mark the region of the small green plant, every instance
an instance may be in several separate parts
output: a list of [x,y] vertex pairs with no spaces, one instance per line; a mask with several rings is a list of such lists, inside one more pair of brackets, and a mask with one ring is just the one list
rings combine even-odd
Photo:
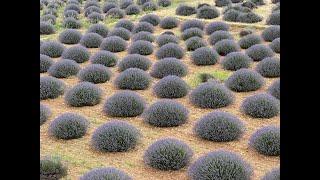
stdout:
[[222,82],[227,79],[230,75],[231,73],[227,71],[221,70],[216,70],[212,71],[211,69],[204,69],[200,72],[196,73],[189,77],[186,81],[188,85],[192,88],[194,88],[198,86],[200,84],[209,80],[214,80]]

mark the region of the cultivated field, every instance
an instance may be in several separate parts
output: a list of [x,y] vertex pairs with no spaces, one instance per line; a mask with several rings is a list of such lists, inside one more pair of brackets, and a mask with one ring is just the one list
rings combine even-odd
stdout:
[[[108,67],[111,72],[111,78],[107,82],[94,84],[102,90],[102,97],[99,103],[92,106],[74,107],[67,104],[64,98],[65,93],[55,98],[42,99],[40,103],[50,108],[51,114],[46,121],[40,127],[40,157],[52,155],[59,156],[68,167],[67,175],[61,179],[78,179],[93,168],[102,167],[114,167],[123,171],[136,180],[151,179],[158,180],[188,179],[188,167],[200,157],[212,151],[223,149],[238,154],[251,165],[253,172],[251,179],[256,180],[261,179],[266,173],[280,165],[280,155],[270,156],[259,153],[248,144],[251,136],[260,128],[271,125],[279,127],[280,123],[280,113],[270,118],[255,118],[241,111],[242,102],[249,96],[267,92],[269,87],[280,78],[280,74],[276,77],[263,77],[264,82],[262,86],[255,90],[246,92],[239,92],[231,91],[234,96],[233,102],[222,108],[201,108],[193,104],[190,100],[190,93],[201,84],[200,74],[207,73],[222,83],[235,72],[227,69],[222,66],[223,56],[219,56],[217,63],[210,65],[196,65],[191,58],[192,51],[188,51],[184,40],[180,39],[178,45],[184,49],[185,54],[181,61],[187,66],[188,72],[186,76],[180,77],[191,87],[187,95],[173,100],[180,103],[190,111],[186,122],[178,126],[172,127],[156,127],[145,122],[142,115],[131,117],[111,117],[103,111],[106,99],[117,93],[122,91],[114,85],[114,81],[120,74],[118,66]],[[241,39],[239,34],[241,30],[248,28],[253,29],[257,35],[261,35],[263,31],[272,25],[265,25],[274,5],[270,0],[264,0],[266,4],[252,10],[263,18],[261,22],[253,23],[230,22],[223,20],[222,7],[217,7],[221,13],[219,17],[212,19],[199,19],[195,14],[188,16],[176,15],[176,8],[182,4],[189,5],[195,7],[199,4],[206,3],[215,6],[214,1],[210,0],[195,1],[189,0],[172,0],[172,4],[167,7],[159,7],[154,11],[141,12],[137,15],[127,15],[122,19],[127,19],[137,24],[140,18],[147,14],[156,14],[162,19],[169,16],[175,17],[179,22],[179,26],[172,29],[164,29],[155,25],[153,34],[156,38],[166,31],[171,31],[179,38],[182,33],[179,27],[185,22],[192,19],[197,19],[203,22],[207,26],[210,22],[223,21],[229,25],[229,33],[233,36],[235,43]],[[163,171],[149,166],[144,163],[143,156],[147,148],[157,140],[169,137],[179,139],[188,145],[193,150],[193,155],[187,165],[178,170]],[[91,144],[92,135],[96,129],[107,122],[115,119],[124,121],[140,130],[142,136],[134,148],[124,152],[102,152],[93,148]],[[224,111],[230,113],[240,119],[246,128],[242,136],[235,140],[227,142],[216,142],[203,139],[196,135],[193,129],[197,121],[206,114],[214,111]],[[60,115],[67,112],[75,113],[85,117],[89,122],[88,130],[83,137],[69,140],[58,139],[49,134],[48,130],[51,122]],[[63,15],[65,3],[56,9],[58,16],[54,25],[55,33],[46,35],[42,34],[39,40],[46,41],[58,41],[59,34],[65,30],[63,23],[64,19]],[[160,79],[152,77],[151,82],[145,90],[133,90],[146,101],[146,109],[160,99],[153,93],[153,87]],[[80,5],[82,13],[78,15],[82,26],[78,30],[82,35],[86,33],[91,24],[82,12],[85,1]],[[81,82],[75,74],[66,78],[57,78],[64,82],[66,86],[65,92]],[[153,63],[146,72],[150,73],[152,65],[160,60],[155,56],[159,48],[155,41],[153,41],[153,53],[145,56]],[[111,31],[119,20],[106,17],[101,23]],[[127,51],[115,52],[119,61],[130,53]],[[253,61],[248,68],[255,71],[256,67],[261,61]],[[102,49],[99,48],[87,48],[91,56]],[[93,62],[86,61],[78,64],[82,70]],[[210,35],[205,33],[202,37],[207,43]],[[42,72],[39,77],[51,76],[48,72]],[[64,44],[66,49],[78,45],[70,44]],[[54,63],[59,62],[62,57],[52,58]],[[260,43],[269,46],[270,42],[264,40]],[[207,47],[214,49],[215,46],[208,43]],[[274,53],[274,57],[280,58],[280,53]],[[129,48],[132,43],[131,39],[127,41]],[[239,52],[246,53],[246,49],[240,49]],[[46,6],[40,12],[42,17]],[[101,8],[105,2],[100,1]]]

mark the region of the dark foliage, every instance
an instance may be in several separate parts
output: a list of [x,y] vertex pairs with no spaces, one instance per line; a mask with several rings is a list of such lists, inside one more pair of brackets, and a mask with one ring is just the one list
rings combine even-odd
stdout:
[[256,94],[248,97],[242,102],[241,109],[244,113],[254,118],[271,118],[279,114],[280,108],[280,102],[276,98],[271,95],[264,93],[259,93],[261,94]]
[[128,54],[136,54],[145,55],[149,55],[153,53],[153,46],[151,42],[142,40],[138,40],[134,42],[129,46],[128,50]]
[[134,117],[139,115],[142,114],[145,108],[145,101],[141,96],[136,93],[132,91],[125,90],[117,93],[107,99],[104,105],[104,112],[108,115],[114,117]]
[[134,27],[134,23],[129,20],[125,19],[123,19],[119,20],[115,25],[115,28],[124,28],[131,32],[132,31]]
[[76,61],[78,63],[82,63],[88,61],[90,56],[90,52],[84,47],[80,45],[76,45],[64,50],[62,54],[62,58],[66,59],[70,59]]
[[61,43],[68,44],[75,44],[79,43],[80,39],[82,38],[82,34],[78,30],[72,29],[67,29],[65,30],[60,33],[58,38]]
[[269,78],[280,77],[280,59],[276,57],[268,57],[259,62],[258,65],[256,67],[256,71],[262,75],[263,76]]
[[201,84],[192,91],[189,97],[191,103],[196,106],[198,107],[205,108],[213,108],[213,109],[227,106],[233,102],[234,98],[234,96],[231,91],[221,84],[216,82],[207,82]]
[[193,28],[199,28],[200,30],[204,30],[205,25],[204,24],[202,21],[195,19],[191,19],[193,20],[188,20],[181,24],[180,29],[182,32],[186,30],[186,29]]
[[153,25],[147,22],[138,22],[140,23],[136,24],[132,32],[134,33],[138,33],[139,32],[144,31],[152,33],[154,32],[154,28]]
[[90,48],[96,48],[100,47],[101,44],[103,40],[103,37],[100,35],[96,33],[90,32],[89,32],[84,35],[83,36],[80,41],[80,44],[85,47]]
[[67,171],[68,169],[66,165],[61,162],[60,158],[51,156],[51,157],[50,156],[40,159],[40,180],[56,180],[60,179],[68,174]]
[[252,59],[247,55],[241,52],[234,52],[230,53],[224,57],[221,63],[224,69],[234,71],[238,70],[242,68],[249,68],[251,63],[252,63]]
[[228,39],[224,39],[220,41],[215,44],[215,48],[218,54],[222,56],[224,56],[232,52],[235,52],[240,51],[240,48],[238,44],[233,40]]
[[140,40],[147,41],[152,43],[155,39],[154,35],[152,33],[145,31],[141,31],[137,33],[132,36],[132,42],[138,41]]
[[160,47],[156,53],[156,55],[157,59],[161,59],[171,57],[175,58],[180,59],[184,57],[184,50],[178,45],[174,43],[168,43]]
[[273,25],[275,26],[271,26],[265,29],[264,30],[261,35],[264,40],[270,42],[272,42],[274,39],[279,38],[280,38],[280,26],[278,25]]
[[263,39],[258,35],[254,34],[251,34],[247,35],[241,38],[238,42],[238,43],[242,49],[247,49],[252,46],[256,44],[258,44],[262,43]]
[[125,9],[125,13],[128,15],[136,15],[140,13],[141,11],[140,7],[137,5],[134,4],[129,6]]
[[89,122],[87,119],[80,115],[72,113],[66,113],[59,115],[57,118],[52,121],[49,127],[49,134],[54,137],[58,139],[62,139],[66,140],[73,139],[77,139],[83,137],[86,133],[88,128]]
[[202,6],[201,8],[197,9],[197,13],[196,17],[198,18],[207,19],[212,19],[217,18],[220,14],[219,10],[217,8],[209,6]]
[[240,69],[236,71],[230,76],[228,78],[225,82],[225,85],[230,89],[233,91],[238,92],[248,92],[257,90],[261,88],[264,84],[264,80],[262,76],[258,73],[255,71],[247,69]]
[[78,75],[77,75],[80,80],[90,82],[95,84],[99,83],[103,83],[110,80],[112,74],[110,70],[108,68],[101,64],[90,64],[79,71]]
[[269,45],[270,48],[276,53],[280,53],[280,38],[277,38],[273,40]]
[[165,7],[167,7],[171,5],[171,0],[158,0],[157,2],[158,6]]
[[269,93],[276,98],[280,100],[280,79],[279,79],[275,81],[274,81],[268,89],[267,92],[268,90],[268,94]]
[[220,21],[214,21],[216,22],[212,22],[207,25],[205,29],[205,31],[207,35],[211,35],[213,33],[217,31],[229,31],[230,26],[224,22]]
[[153,88],[153,92],[155,93],[158,98],[180,98],[185,96],[188,94],[189,88],[186,82],[179,77],[174,75],[170,75],[166,76],[156,83]]
[[167,171],[168,170],[178,170],[184,167],[189,163],[192,156],[193,156],[193,152],[191,148],[186,144],[184,142],[177,139],[171,138],[164,138],[166,139],[161,139],[155,142],[151,145],[148,148],[145,152],[143,159],[146,164],[154,168]]
[[181,34],[181,38],[184,40],[186,40],[192,37],[198,37],[202,38],[204,36],[204,32],[200,29],[195,27],[196,28],[191,28],[184,30]]
[[158,45],[160,47],[164,45],[169,43],[173,43],[178,44],[179,42],[179,40],[175,35],[171,35],[163,34],[159,36],[158,37],[156,41],[156,42]]
[[118,60],[119,59],[117,55],[109,51],[106,51],[102,50],[97,52],[90,57],[90,62],[93,64],[101,64],[107,67],[111,67],[115,66]]
[[61,56],[65,48],[64,45],[56,41],[45,41],[40,47],[40,54],[43,54],[48,56],[52,58],[57,58]]
[[194,37],[192,37],[186,40],[185,43],[186,47],[188,51],[193,51],[199,48],[207,46],[207,42],[201,38],[196,36]]
[[44,73],[47,72],[47,71],[54,62],[50,57],[46,55],[40,54],[40,73]]
[[160,27],[164,29],[170,29],[174,28],[178,26],[179,22],[175,17],[168,16],[168,17],[163,18],[160,22]]
[[117,36],[127,41],[129,40],[131,35],[130,31],[124,28],[120,27],[116,28],[113,29],[113,30],[109,32],[108,36]]
[[55,33],[55,29],[54,27],[51,23],[47,22],[40,22],[40,34],[42,35],[46,35],[53,34]]
[[195,132],[197,136],[204,139],[217,142],[227,142],[236,140],[240,138],[243,134],[245,130],[245,127],[241,120],[239,119],[235,116],[229,113],[221,111],[215,111],[205,115],[195,124],[194,129]]
[[103,38],[107,37],[109,31],[107,27],[105,25],[101,24],[95,24],[91,25],[88,29],[87,33],[96,33],[103,37]]
[[249,163],[243,160],[242,157],[237,154],[228,151],[222,150],[210,152],[203,156],[198,159],[190,166],[188,170],[188,174],[191,180],[196,180],[217,179],[233,179],[250,180],[253,173],[253,170]]
[[95,168],[87,172],[79,178],[81,179],[79,180],[101,180],[105,179],[110,180],[132,180],[132,178],[123,171],[112,167],[108,167],[106,168]]
[[225,39],[234,40],[233,36],[228,32],[226,31],[219,30],[214,32],[209,36],[208,41],[211,44],[209,45],[214,45],[218,42]]
[[124,18],[125,14],[124,10],[121,9],[117,7],[115,8],[113,8],[107,11],[106,16],[106,17],[118,19]]
[[147,70],[149,69],[152,63],[151,62],[148,58],[139,54],[129,54],[120,61],[118,65],[119,71],[123,71],[130,68],[138,68],[146,71]]
[[70,17],[66,17],[68,18],[65,18],[63,22],[63,26],[64,28],[73,29],[80,29],[82,25],[80,21],[75,19],[76,18]]
[[265,174],[262,178],[261,180],[280,180],[280,168],[275,168]]
[[112,120],[97,128],[93,133],[91,141],[92,145],[96,150],[104,152],[124,152],[134,148],[137,144],[141,136],[140,131],[135,127],[123,121],[116,120]]
[[208,47],[203,47],[196,49],[193,53],[192,51],[191,58],[192,62],[197,65],[212,65],[216,64],[219,58],[219,55],[215,50]]
[[157,4],[151,1],[149,2],[147,2],[142,5],[142,10],[145,11],[156,11],[158,8]]
[[279,156],[280,154],[280,129],[279,127],[271,126],[265,126],[265,127],[258,129],[250,138],[249,142],[249,146],[253,148],[258,152],[261,154],[269,156]]
[[263,44],[257,44],[252,46],[246,50],[246,54],[255,61],[260,61],[268,57],[272,57],[274,56],[274,52],[267,46]]
[[158,78],[162,78],[169,75],[175,75],[181,77],[183,77],[187,75],[188,70],[186,65],[179,60],[175,58],[164,58],[154,64],[151,70],[150,75],[153,77]]
[[149,14],[142,16],[139,21],[140,22],[147,22],[153,25],[153,26],[157,26],[160,22],[161,20],[159,16],[155,14]]
[[175,13],[176,15],[185,16],[189,16],[195,14],[196,14],[196,10],[195,7],[192,7],[184,4],[180,4],[176,9]]
[[66,86],[64,82],[56,78],[48,76],[43,76],[45,77],[40,77],[40,100],[50,99],[54,99],[65,93],[64,92],[66,87]]
[[46,122],[51,115],[52,113],[49,107],[45,105],[40,103],[40,126]]
[[50,67],[48,70],[49,75],[58,78],[66,78],[77,74],[80,69],[80,66],[75,61],[67,59],[62,59],[52,65]]
[[105,38],[102,42],[100,46],[100,49],[112,52],[118,52],[125,51],[127,48],[127,42],[121,38],[117,36],[112,36]]
[[136,68],[128,68],[119,74],[114,81],[115,86],[119,89],[120,89],[141,90],[146,89],[149,87],[151,80],[151,79],[150,75],[146,72],[140,69]]
[[69,91],[66,92],[64,99],[67,104],[74,107],[93,106],[99,104],[102,98],[102,90],[96,85],[92,83],[88,82],[80,82],[69,90]]

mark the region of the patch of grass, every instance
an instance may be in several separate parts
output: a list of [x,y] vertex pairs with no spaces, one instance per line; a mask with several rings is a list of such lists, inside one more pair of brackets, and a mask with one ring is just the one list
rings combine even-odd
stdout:
[[212,76],[213,76],[213,78],[219,81],[223,81],[222,82],[228,78],[231,74],[232,73],[227,71],[221,70],[214,70],[208,69],[206,70],[202,70],[202,71],[192,75],[186,79],[187,84],[191,87],[194,88],[198,86],[201,82],[201,74],[202,74],[206,73]]

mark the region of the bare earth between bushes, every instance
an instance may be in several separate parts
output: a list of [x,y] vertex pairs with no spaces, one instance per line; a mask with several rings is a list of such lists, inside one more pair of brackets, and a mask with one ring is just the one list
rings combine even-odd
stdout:
[[[280,115],[269,119],[254,119],[240,112],[240,108],[241,102],[248,96],[261,92],[265,92],[276,78],[264,78],[266,83],[261,89],[251,92],[234,93],[235,97],[234,103],[226,107],[218,109],[224,111],[229,112],[237,116],[245,123],[246,127],[245,133],[241,139],[236,141],[219,143],[203,140],[195,136],[192,130],[195,123],[204,115],[215,110],[198,108],[189,103],[188,96],[181,98],[175,100],[181,103],[190,110],[188,122],[178,127],[162,128],[154,127],[143,122],[142,117],[122,118],[117,118],[107,117],[102,111],[105,100],[112,95],[120,91],[114,87],[113,81],[119,74],[116,66],[109,69],[113,72],[111,80],[102,84],[97,84],[103,91],[103,98],[100,104],[90,107],[71,107],[66,104],[62,96],[56,99],[43,100],[42,103],[49,106],[52,111],[52,115],[46,123],[40,127],[40,132],[41,156],[52,154],[62,156],[63,160],[67,161],[69,167],[67,179],[77,179],[83,174],[93,168],[98,167],[115,167],[122,170],[135,179],[143,180],[144,179],[164,179],[168,180],[173,179],[187,179],[187,167],[177,171],[162,171],[154,169],[145,165],[142,157],[147,147],[157,140],[164,137],[172,137],[180,139],[189,145],[194,151],[192,162],[201,156],[211,151],[217,150],[221,148],[240,154],[246,161],[250,163],[254,170],[253,179],[260,179],[267,172],[280,165],[280,157],[266,156],[259,154],[247,146],[249,138],[258,128],[268,125],[280,125]],[[113,153],[104,153],[98,152],[92,149],[90,143],[92,134],[95,129],[101,125],[112,119],[116,119],[123,120],[135,126],[142,132],[143,136],[136,148],[127,152]],[[87,117],[90,122],[90,126],[88,132],[83,138],[65,141],[63,140],[57,140],[49,136],[47,132],[49,123],[59,115],[66,112],[73,112]],[[188,67],[188,75],[182,79],[187,80],[197,73],[205,71],[223,70],[219,63],[209,66],[197,66],[191,63],[190,54],[188,52],[182,60]],[[159,80],[154,78],[148,90],[142,90],[136,91],[147,101],[147,106],[159,100],[152,92],[152,86]],[[74,76],[63,80],[69,89],[80,81]],[[154,55],[158,48],[155,47],[154,54],[147,56],[153,63],[157,61]],[[230,32],[237,38],[239,30],[231,27]],[[157,35],[164,31],[157,26],[154,35]],[[116,53],[121,58],[127,55],[127,52]],[[90,62],[81,63],[81,68],[91,63]],[[91,54],[100,50],[98,49],[90,49]],[[178,35],[178,27],[171,30]],[[183,48],[185,43],[181,40],[180,44]],[[257,63],[255,62],[251,68],[254,68]],[[47,76],[47,72],[40,75]],[[205,35],[204,39],[209,38]]]

